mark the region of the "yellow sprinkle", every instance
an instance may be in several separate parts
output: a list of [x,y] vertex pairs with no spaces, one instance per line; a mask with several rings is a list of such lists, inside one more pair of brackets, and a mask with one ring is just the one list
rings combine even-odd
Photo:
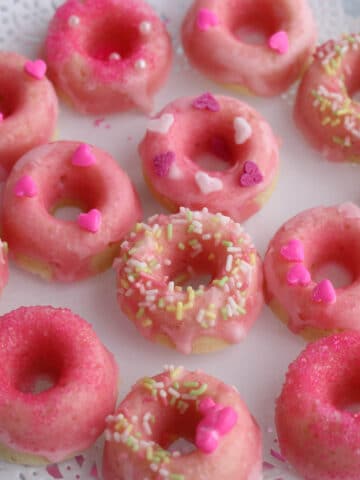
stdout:
[[166,311],[170,312],[174,312],[176,311],[176,307],[173,305],[169,305],[166,307]]
[[167,237],[169,241],[171,241],[173,237],[173,226],[172,224],[168,224],[167,229]]
[[331,126],[336,127],[334,126],[338,126],[341,122],[341,120],[339,119],[334,119],[336,120],[332,121]]
[[215,256],[214,252],[213,254],[212,252],[210,255],[209,253],[208,260],[212,261],[213,259],[214,261]]
[[136,318],[138,319],[142,317],[143,316],[145,311],[144,307],[143,307],[139,308],[139,309],[136,314]]
[[212,319],[216,319],[216,314],[214,312],[206,311],[205,316],[208,318]]
[[256,255],[255,253],[251,253],[250,256],[250,263],[251,265],[255,265],[256,261]]
[[138,232],[142,231],[143,227],[143,224],[139,223],[136,223],[135,230],[137,232]]
[[185,245],[181,242],[179,243],[178,244],[178,248],[181,250],[185,250]]
[[142,326],[146,328],[149,327],[151,327],[153,322],[152,321],[152,320],[148,318],[146,319],[142,322]]
[[160,298],[158,302],[158,307],[162,309],[165,307],[165,300],[162,298]]
[[179,322],[180,321],[183,319],[183,302],[178,302],[176,308],[176,318]]
[[129,288],[129,284],[125,279],[121,279],[120,284],[121,282],[121,286],[125,288]]
[[195,293],[193,288],[190,286],[187,287],[188,298],[189,302],[193,302],[195,297]]
[[322,123],[323,126],[325,126],[331,122],[331,117],[328,116],[324,118],[321,123]]

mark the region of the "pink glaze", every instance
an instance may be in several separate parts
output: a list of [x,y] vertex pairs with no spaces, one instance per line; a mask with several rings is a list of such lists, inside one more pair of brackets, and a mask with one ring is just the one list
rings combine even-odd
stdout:
[[[12,257],[21,265],[49,279],[68,281],[79,279],[95,274],[111,265],[112,259],[117,253],[119,244],[123,237],[141,217],[141,209],[137,195],[129,179],[110,155],[93,146],[86,146],[97,161],[86,167],[74,165],[73,159],[81,144],[74,142],[56,142],[39,147],[29,152],[15,165],[5,186],[3,198],[2,225],[4,238],[9,244]],[[51,214],[64,204],[79,206],[85,212],[77,222],[61,220]],[[21,180],[30,176],[32,184],[37,190],[36,196],[18,196],[17,189]],[[39,265],[39,269],[30,267],[34,262]]]
[[[191,353],[196,340],[204,336],[223,340],[228,343],[238,343],[244,338],[259,314],[263,303],[261,261],[251,240],[239,224],[220,214],[211,214],[205,209],[201,212],[193,212],[182,207],[179,213],[168,216],[157,215],[148,220],[148,224],[139,224],[122,245],[120,258],[114,262],[117,270],[118,300],[123,311],[131,318],[142,335],[151,340],[156,341],[160,333],[168,336],[180,352],[187,354]],[[210,283],[206,286],[202,285],[196,289],[180,286],[196,275],[211,274]]]
[[[266,121],[252,108],[236,99],[223,96],[215,96],[207,93],[195,98],[181,98],[171,103],[158,114],[157,118],[150,121],[147,133],[139,148],[145,177],[159,200],[172,210],[176,210],[183,205],[195,210],[208,207],[210,211],[223,213],[238,221],[243,221],[258,211],[271,193],[277,175],[279,160],[278,142]],[[205,153],[211,153],[228,163],[229,168],[224,171],[205,171],[196,164],[196,158]]]
[[7,52],[0,52],[0,93],[0,181],[5,179],[14,163],[24,154],[31,149],[50,140],[54,133],[57,119],[58,104],[54,89],[49,81],[45,77],[39,80],[26,73],[25,68],[29,61],[25,58],[15,53]]
[[[244,87],[252,93],[262,96],[273,96],[285,91],[301,74],[315,46],[316,34],[314,19],[306,0],[226,0],[195,0],[184,21],[182,29],[182,39],[185,50],[192,63],[207,76],[220,83]],[[239,28],[263,33],[266,39],[262,44],[249,44],[238,32]]]
[[360,162],[360,105],[350,97],[358,90],[358,78],[360,74],[360,34],[344,35],[339,41],[330,40],[318,48],[314,56],[312,65],[304,76],[298,91],[294,113],[296,124],[314,148],[320,151],[329,161],[343,161]]
[[[261,466],[262,454],[260,430],[237,392],[231,387],[200,371],[190,372],[178,367],[157,376],[140,380],[131,390],[114,415],[107,418],[108,425],[105,435],[106,440],[103,461],[103,472],[104,480],[127,479],[135,480],[168,478],[172,480],[218,480],[222,478],[229,480],[259,480],[261,476]],[[182,438],[194,443],[197,427],[202,421],[202,415],[199,409],[200,400],[205,397],[210,397],[216,403],[231,408],[237,417],[234,426],[219,439],[218,448],[209,455],[197,449],[188,454],[167,450],[175,441]]]
[[[105,417],[114,409],[117,396],[117,380],[118,370],[113,357],[100,342],[90,325],[69,310],[43,306],[39,307],[22,307],[1,317],[0,326],[0,360],[1,364],[0,377],[0,443],[5,446],[20,453],[26,453],[46,460],[50,463],[61,461],[89,447],[103,431],[105,427]],[[33,391],[34,384],[39,377],[47,377],[53,381],[53,386],[39,393]]]
[[135,108],[148,112],[152,109],[153,97],[165,81],[171,62],[172,55],[170,38],[165,27],[150,6],[141,0],[89,0],[85,2],[78,0],[68,0],[59,8],[50,24],[45,46],[50,76],[56,86],[71,102],[76,109],[84,113],[102,113],[124,111]]
[[290,365],[282,392],[277,401],[276,412],[276,423],[281,452],[305,480],[358,480],[360,468],[360,438],[359,411],[347,411],[346,408],[359,403],[360,335],[356,332],[347,332],[325,338],[309,345],[301,355]]
[[[358,298],[360,293],[360,209],[355,204],[347,203],[339,206],[314,208],[301,213],[286,222],[279,230],[271,241],[264,262],[264,271],[268,303],[277,311],[281,309],[290,330],[296,333],[304,333],[308,327],[315,328],[318,334],[328,334],[336,330],[349,329],[360,330],[360,314]],[[317,282],[312,278],[317,269],[328,262],[334,262],[344,266],[351,274],[352,280],[350,285],[335,289],[331,281],[327,279]],[[284,256],[284,252],[289,253],[289,245],[295,245],[295,241],[301,254],[298,258]]]

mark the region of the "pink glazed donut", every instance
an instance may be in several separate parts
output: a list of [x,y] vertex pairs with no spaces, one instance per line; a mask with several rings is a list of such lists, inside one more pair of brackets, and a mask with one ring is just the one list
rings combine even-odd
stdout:
[[[359,306],[360,284],[360,208],[350,202],[338,206],[314,208],[303,212],[286,222],[271,240],[264,262],[264,269],[267,300],[270,306],[291,331],[308,339],[312,339],[346,329],[360,330]],[[336,289],[328,278],[317,282],[313,278],[320,267],[329,262],[334,262],[344,266],[352,277],[351,285]]]
[[[121,308],[134,322],[137,328],[145,338],[175,348],[184,354],[211,352],[242,341],[259,314],[263,303],[261,261],[251,240],[239,224],[220,214],[210,214],[207,209],[194,212],[182,207],[179,213],[169,216],[157,215],[148,220],[148,224],[139,224],[122,245],[121,256],[114,264],[117,270],[118,300]],[[212,277],[207,286],[201,285],[197,288],[182,286],[194,277],[208,274]]]
[[[277,401],[276,410],[276,426],[282,454],[306,480],[359,480],[360,462],[359,383],[360,359],[360,336],[358,332],[346,332],[322,339],[308,346],[298,359],[290,365],[282,392]],[[357,409],[352,408],[357,404]]]
[[31,61],[15,53],[0,51],[0,166],[0,181],[5,180],[13,165],[21,156],[31,149],[50,140],[54,133],[56,125],[58,110],[58,104],[55,92],[51,84],[45,76],[46,66],[42,60]]
[[[149,123],[146,136],[139,147],[145,178],[156,198],[171,211],[177,211],[181,205],[194,210],[206,207],[213,212],[220,212],[231,217],[236,221],[243,221],[258,211],[268,199],[274,188],[278,170],[279,158],[278,142],[267,122],[252,108],[236,99],[223,96],[213,96],[208,92],[196,98],[181,98],[170,104]],[[228,164],[228,169],[224,171],[206,171],[196,164],[196,159],[204,153],[210,153]]]
[[329,161],[343,161],[360,162],[360,104],[351,98],[358,88],[358,80],[360,73],[360,35],[345,35],[338,41],[330,40],[316,50],[312,65],[304,76],[298,91],[294,113],[296,123],[312,146],[321,152]]
[[[0,456],[7,461],[30,465],[38,465],[62,461],[75,455],[92,445],[105,428],[105,419],[115,408],[117,393],[117,382],[118,370],[112,354],[103,346],[89,324],[69,310],[44,306],[37,307],[22,307],[1,317],[0,322]],[[46,380],[47,389],[43,389]]]
[[[138,197],[130,180],[110,155],[93,146],[67,141],[62,141],[41,146],[29,152],[16,163],[5,185],[1,216],[3,236],[9,244],[11,256],[20,266],[49,280],[71,281],[83,278],[101,272],[110,266],[114,257],[118,252],[120,242],[125,235],[141,217],[141,208]],[[68,205],[80,207],[83,211],[75,221],[66,221],[53,216],[57,209]]]
[[103,113],[123,111],[135,108],[148,112],[152,109],[153,96],[165,81],[171,64],[172,55],[170,38],[164,25],[149,5],[141,0],[68,0],[59,8],[50,24],[45,46],[50,76],[59,91],[63,93],[75,108],[84,113]]
[[[200,371],[190,372],[182,368],[169,367],[168,371],[154,377],[141,379],[132,389],[115,413],[107,418],[108,425],[105,434],[106,440],[103,461],[103,480],[127,479],[138,480],[148,479],[189,480],[260,480],[262,476],[262,456],[261,435],[259,427],[235,389]],[[180,438],[193,442],[197,448],[190,453],[182,452],[171,446]]]
[[[182,39],[185,50],[192,63],[207,76],[220,83],[240,87],[250,93],[262,96],[271,96],[283,93],[301,75],[315,46],[316,38],[315,22],[306,0],[195,0],[184,21],[182,29]],[[260,44],[249,43],[239,30],[250,33],[261,32],[266,38],[264,43]]]

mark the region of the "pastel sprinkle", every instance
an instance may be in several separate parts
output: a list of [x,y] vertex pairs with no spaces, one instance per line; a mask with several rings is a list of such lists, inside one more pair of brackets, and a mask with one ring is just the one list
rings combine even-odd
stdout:
[[327,279],[324,279],[316,285],[312,293],[312,297],[315,302],[319,303],[332,304],[336,302],[336,292],[333,285],[331,281]]
[[254,186],[261,183],[262,182],[264,178],[258,167],[255,163],[251,161],[247,161],[244,165],[243,172],[240,178],[240,185],[243,187],[249,187]]
[[4,119],[4,115],[1,111],[0,114],[0,124]]
[[16,182],[16,183],[14,187],[14,192],[17,197],[28,197],[30,198],[36,196],[38,192],[37,186],[31,176],[27,175],[26,175],[22,177]]
[[144,35],[149,35],[152,31],[152,26],[151,22],[147,21],[143,21],[142,23],[141,21],[139,28],[140,32]]
[[218,16],[212,11],[208,9],[203,8],[199,10],[196,23],[199,30],[202,31],[206,31],[216,26],[220,23]]
[[284,456],[279,452],[275,451],[277,450],[271,449],[270,452],[271,455],[278,460],[282,462],[286,462],[286,460]]
[[287,283],[290,285],[296,285],[307,286],[311,281],[311,275],[310,273],[303,264],[296,264],[291,267],[287,273]]
[[205,383],[206,384],[202,384],[198,389],[194,389],[189,392],[190,395],[193,396],[200,396],[205,393],[208,387],[209,386]]
[[75,27],[79,25],[80,23],[80,19],[79,17],[75,15],[71,15],[68,20],[68,25],[71,27]]
[[268,46],[273,50],[279,53],[280,54],[284,54],[288,52],[289,48],[289,39],[288,34],[284,31],[278,31],[269,38],[268,42]]
[[46,74],[47,67],[46,63],[42,60],[38,59],[34,61],[28,60],[25,64],[24,69],[27,74],[34,78],[38,80],[40,80],[44,78]]
[[135,68],[140,71],[143,70],[145,70],[147,68],[147,64],[146,60],[141,58],[142,59],[138,59],[135,63]]
[[294,262],[302,262],[304,259],[304,249],[303,245],[301,241],[297,239],[290,239],[287,244],[283,245],[280,250],[280,253],[282,257],[289,261]]
[[170,168],[173,162],[175,161],[176,155],[173,151],[167,151],[169,152],[162,153],[153,158],[153,164],[154,170],[156,175],[160,177],[167,177],[169,173]]
[[121,56],[120,54],[116,52],[112,52],[109,56],[109,60],[112,61],[117,61],[121,60]]
[[194,100],[191,105],[196,109],[203,110],[208,110],[212,112],[216,112],[220,111],[220,106],[218,102],[214,96],[210,93],[206,92]]
[[86,167],[90,166],[96,163],[96,158],[91,149],[89,145],[85,144],[81,144],[75,151],[73,155],[71,160],[73,165],[75,166]]
[[148,123],[147,130],[148,130],[155,133],[167,134],[169,131],[175,120],[173,115],[172,114],[164,113],[158,118],[153,119]]
[[195,180],[201,192],[206,195],[223,189],[223,183],[220,178],[212,177],[205,172],[203,171],[198,171],[195,175]]
[[249,123],[245,118],[241,117],[237,117],[234,119],[235,139],[235,143],[238,145],[244,144],[247,140],[251,138],[253,132],[252,129],[251,125]]
[[98,209],[92,209],[88,212],[79,214],[77,221],[78,224],[81,229],[86,230],[92,233],[95,233],[100,229],[101,223],[102,218],[101,213]]

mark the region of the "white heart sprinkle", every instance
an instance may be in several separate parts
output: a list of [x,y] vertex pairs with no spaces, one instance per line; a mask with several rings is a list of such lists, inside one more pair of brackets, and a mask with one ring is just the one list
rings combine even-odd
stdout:
[[174,122],[174,116],[171,114],[163,114],[160,118],[154,119],[149,122],[147,129],[152,132],[156,133],[167,134],[169,131]]
[[252,133],[252,128],[246,119],[242,117],[237,117],[234,119],[235,137],[235,143],[239,145],[244,143],[251,137]]
[[220,179],[209,176],[207,173],[200,171],[201,172],[197,172],[195,176],[195,180],[200,189],[202,193],[207,194],[214,192],[219,191],[223,189],[223,183]]
[[175,180],[181,179],[183,176],[183,174],[179,167],[177,166],[175,162],[173,162],[171,166],[169,171],[168,178]]

